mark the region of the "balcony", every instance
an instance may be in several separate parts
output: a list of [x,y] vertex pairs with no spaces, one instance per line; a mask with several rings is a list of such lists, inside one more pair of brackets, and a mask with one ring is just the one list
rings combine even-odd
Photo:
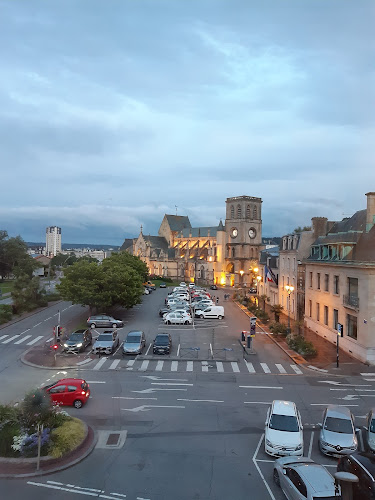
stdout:
[[359,297],[356,295],[343,295],[343,303],[344,307],[358,311],[359,311]]

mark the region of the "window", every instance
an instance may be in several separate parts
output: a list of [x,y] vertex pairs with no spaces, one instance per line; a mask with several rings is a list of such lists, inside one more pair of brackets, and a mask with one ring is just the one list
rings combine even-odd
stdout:
[[327,325],[328,325],[328,317],[329,313],[328,310],[328,306],[324,306],[324,324]]
[[239,204],[237,207],[237,218],[241,218],[242,214],[241,216],[241,207]]
[[253,219],[257,219],[257,208],[254,204],[253,209]]
[[287,475],[289,479],[293,485],[303,497],[307,498],[307,489],[304,483],[299,475],[295,470],[288,468],[287,471]]
[[355,339],[357,339],[357,317],[349,314],[347,314],[347,335],[352,338]]
[[234,216],[234,207],[232,204],[231,209],[231,217],[233,220]]
[[339,294],[339,276],[335,275],[334,277],[333,284],[333,293],[337,295]]
[[325,274],[324,283],[324,290],[328,292],[329,290],[329,274]]
[[68,386],[68,392],[75,392],[77,389],[77,387],[73,386]]
[[246,210],[246,218],[250,218],[251,216],[251,214],[250,205],[247,205]]
[[321,286],[321,281],[320,277],[321,277],[320,273],[317,273],[317,289],[320,290]]
[[339,310],[335,309],[333,311],[333,327],[336,331],[337,330],[338,320],[338,311]]
[[316,317],[317,321],[320,321],[320,305],[318,302],[316,305]]
[[309,317],[312,317],[312,302],[313,301],[309,300]]
[[313,274],[311,271],[309,274],[309,287],[312,288],[313,286]]
[[57,393],[61,393],[65,391],[65,385],[61,385],[51,389],[49,392],[52,394]]
[[352,278],[348,277],[348,294],[350,299],[353,298],[357,298],[358,296],[358,279],[356,278]]

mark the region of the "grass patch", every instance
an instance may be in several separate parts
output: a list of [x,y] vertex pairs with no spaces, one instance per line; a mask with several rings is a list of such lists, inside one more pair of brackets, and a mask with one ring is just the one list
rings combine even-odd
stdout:
[[14,280],[10,280],[8,281],[4,281],[0,282],[0,289],[2,293],[2,294],[7,293],[12,291],[14,287]]
[[58,458],[72,450],[78,446],[82,441],[85,435],[85,429],[83,423],[79,419],[73,418],[63,423],[64,424],[59,427],[51,432],[52,441],[49,452],[51,456]]

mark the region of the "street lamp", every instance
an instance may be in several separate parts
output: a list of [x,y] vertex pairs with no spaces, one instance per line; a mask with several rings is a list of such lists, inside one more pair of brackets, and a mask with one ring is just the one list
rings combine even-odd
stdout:
[[288,296],[288,333],[290,333],[290,295],[294,290],[294,286],[290,285],[286,285],[285,288],[287,290]]
[[259,275],[256,277],[257,281],[257,292],[259,295],[259,284],[262,279],[263,278]]

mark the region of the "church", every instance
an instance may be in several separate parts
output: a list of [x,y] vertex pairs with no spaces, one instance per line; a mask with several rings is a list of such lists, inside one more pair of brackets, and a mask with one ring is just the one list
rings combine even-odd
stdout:
[[255,285],[260,252],[264,247],[262,240],[261,198],[246,196],[226,198],[226,212],[225,225],[221,219],[217,226],[209,227],[192,227],[188,216],[164,215],[157,236],[145,235],[142,228],[137,238],[125,240],[121,249],[137,256],[148,265],[150,274],[190,282],[231,286],[246,286],[250,287]]

